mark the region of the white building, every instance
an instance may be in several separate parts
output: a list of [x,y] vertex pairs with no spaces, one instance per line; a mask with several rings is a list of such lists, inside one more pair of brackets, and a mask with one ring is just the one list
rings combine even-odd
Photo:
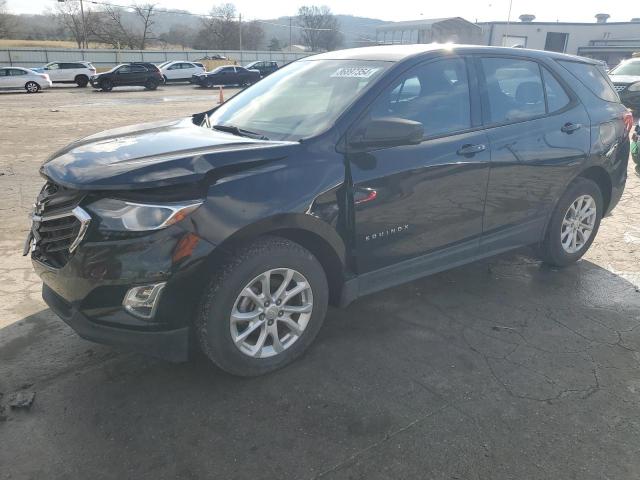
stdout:
[[520,22],[489,22],[479,23],[483,30],[483,44],[498,46],[521,46],[527,48],[554,51],[584,56],[601,60],[612,66],[616,65],[622,59],[631,57],[632,53],[640,51],[640,19],[636,18],[629,22],[607,22],[609,15],[605,14],[596,14],[596,22],[588,23],[558,22],[535,22],[535,15],[520,15]]
[[527,48],[554,51],[577,55],[585,56],[606,62],[610,66],[615,66],[620,60],[631,57],[634,52],[640,52],[640,17],[627,22],[608,22],[609,14],[596,14],[594,22],[588,23],[560,22],[536,22],[534,15],[525,14],[519,17],[520,21],[472,23],[462,18],[457,17],[388,23],[376,28],[376,44],[446,43],[473,44],[499,46],[519,46]]
[[482,42],[483,37],[482,28],[478,25],[470,22],[460,17],[449,17],[451,18],[427,19],[415,21],[394,22],[376,27],[376,41],[378,45],[403,44],[413,44],[442,43],[477,44]]

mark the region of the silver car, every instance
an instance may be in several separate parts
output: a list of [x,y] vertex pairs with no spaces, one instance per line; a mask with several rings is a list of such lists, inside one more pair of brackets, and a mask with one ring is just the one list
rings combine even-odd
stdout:
[[20,90],[25,89],[27,93],[36,93],[43,89],[52,88],[52,83],[47,73],[37,73],[27,68],[17,67],[0,67],[0,90]]

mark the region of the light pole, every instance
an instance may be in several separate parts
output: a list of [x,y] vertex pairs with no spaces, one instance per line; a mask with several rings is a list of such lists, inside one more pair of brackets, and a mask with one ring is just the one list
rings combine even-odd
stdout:
[[[82,36],[82,48],[86,49],[88,47],[86,39],[86,31],[85,18],[83,6],[83,0],[79,0],[81,13]],[[60,3],[63,3],[67,0],[57,0],[59,4]]]

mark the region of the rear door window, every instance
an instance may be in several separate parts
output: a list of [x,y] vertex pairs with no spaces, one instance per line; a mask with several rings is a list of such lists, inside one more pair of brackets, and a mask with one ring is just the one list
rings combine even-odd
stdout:
[[545,68],[543,68],[543,78],[548,109],[548,113],[552,113],[560,110],[570,103],[570,98],[566,91],[550,72]]
[[618,95],[603,69],[596,65],[579,62],[565,61],[559,61],[560,64],[565,67],[568,71],[597,96],[605,101],[616,102],[620,101]]
[[489,123],[505,123],[523,120],[545,114],[546,109],[543,85],[539,67],[536,62],[518,59],[495,57],[497,58],[481,58],[481,66],[486,85],[486,98],[488,105]]

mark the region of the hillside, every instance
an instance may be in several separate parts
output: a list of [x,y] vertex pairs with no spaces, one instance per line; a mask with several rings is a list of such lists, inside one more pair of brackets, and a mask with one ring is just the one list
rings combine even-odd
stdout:
[[[62,28],[48,15],[25,15],[15,15],[12,40],[2,40],[2,46],[15,46],[52,47],[56,44],[47,41],[65,41],[65,47],[73,48],[74,44]],[[348,15],[337,15],[344,41],[343,47],[352,47],[365,45],[375,38],[375,32],[376,26],[386,23],[382,20]],[[188,36],[195,34],[201,26],[202,20],[198,17],[183,14],[179,11],[163,11],[154,17],[155,24],[153,30],[155,38],[164,38],[171,31],[186,32]],[[260,20],[260,24],[265,34],[262,42],[261,49],[266,49],[272,38],[277,38],[282,46],[289,44],[289,16],[280,18]],[[300,44],[299,30],[296,26],[296,22],[294,17],[291,30],[293,44]],[[133,19],[132,13],[125,13],[125,18]],[[20,42],[23,40],[30,42]]]

